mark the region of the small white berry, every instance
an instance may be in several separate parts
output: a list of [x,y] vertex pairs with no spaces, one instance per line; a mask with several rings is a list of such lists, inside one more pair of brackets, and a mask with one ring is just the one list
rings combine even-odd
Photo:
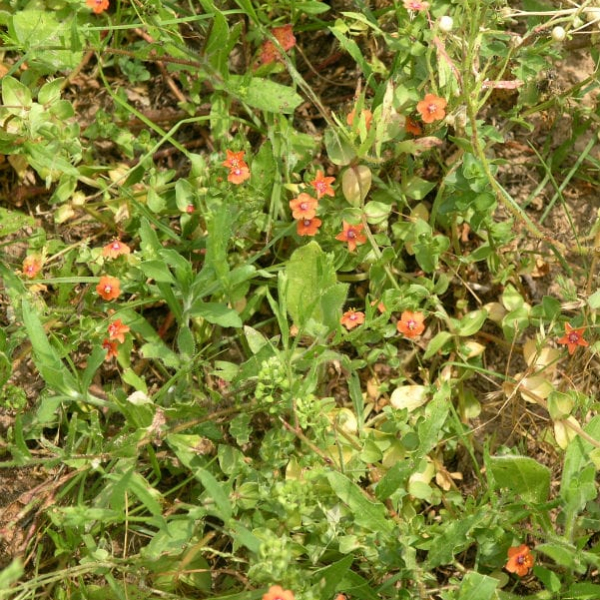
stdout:
[[566,32],[564,28],[560,26],[555,26],[552,30],[552,31],[551,35],[553,40],[557,42],[561,42],[565,40],[566,36]]
[[441,31],[446,33],[450,32],[453,28],[453,21],[452,17],[445,15],[441,17],[440,17],[438,21],[438,26]]

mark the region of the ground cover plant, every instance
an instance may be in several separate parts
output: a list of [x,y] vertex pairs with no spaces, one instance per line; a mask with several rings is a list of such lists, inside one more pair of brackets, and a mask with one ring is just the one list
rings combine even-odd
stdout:
[[0,598],[105,599],[218,598],[266,600],[600,598],[600,517],[596,472],[600,465],[596,322],[600,301],[597,279],[600,226],[597,83],[599,7],[595,2],[473,0],[217,1],[14,0],[1,2],[0,107]]

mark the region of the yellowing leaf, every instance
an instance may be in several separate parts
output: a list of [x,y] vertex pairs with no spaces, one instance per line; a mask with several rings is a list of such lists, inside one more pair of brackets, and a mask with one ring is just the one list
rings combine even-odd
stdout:
[[407,385],[396,388],[392,393],[390,399],[390,404],[395,408],[402,409],[406,408],[410,413],[427,402],[429,398],[428,394],[429,390],[428,386],[416,385]]

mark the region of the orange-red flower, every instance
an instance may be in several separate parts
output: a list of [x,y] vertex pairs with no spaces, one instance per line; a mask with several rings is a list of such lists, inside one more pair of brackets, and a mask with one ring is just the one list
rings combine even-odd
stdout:
[[315,190],[317,195],[317,199],[321,199],[325,195],[333,197],[335,193],[331,184],[335,181],[335,177],[325,177],[323,171],[319,170],[318,169],[315,179],[309,183]]
[[104,246],[101,254],[105,257],[113,259],[121,255],[125,255],[130,254],[131,251],[128,245],[123,243],[118,240],[113,240],[112,242]]
[[109,0],[86,0],[86,5],[92,9],[95,14],[99,14],[108,9],[109,7]]
[[424,11],[429,7],[429,3],[425,1],[413,0],[404,0],[404,7],[409,10],[420,11]]
[[28,255],[24,260],[22,266],[22,272],[27,278],[32,279],[38,274],[42,267],[42,261],[40,257],[36,255]]
[[262,600],[295,600],[293,592],[289,590],[284,590],[281,586],[277,585],[272,585],[269,589],[267,593],[263,595]]
[[247,165],[244,159],[245,151],[234,152],[226,148],[226,160],[221,164],[224,166],[231,169],[242,167]]
[[250,171],[248,166],[244,159],[245,151],[234,152],[226,148],[226,159],[222,164],[223,166],[228,167],[230,170],[227,180],[231,183],[238,185],[250,178]]
[[343,326],[350,330],[364,323],[365,319],[365,313],[351,309],[343,314],[340,321]]
[[315,217],[311,219],[301,219],[297,221],[297,231],[298,235],[303,236],[315,236],[317,233],[319,228],[322,224],[322,222],[319,218]]
[[367,239],[365,235],[362,233],[364,228],[362,224],[352,225],[344,221],[343,222],[343,231],[334,238],[337,240],[347,242],[349,251],[353,253],[357,246],[366,243]]
[[118,350],[118,345],[116,341],[112,341],[108,339],[104,339],[102,343],[102,348],[106,349],[107,353],[104,360],[109,360],[117,356]]
[[414,135],[422,135],[422,129],[418,123],[410,117],[406,117],[405,126],[405,131]]
[[412,339],[420,336],[425,331],[425,316],[421,312],[404,311],[401,316],[400,320],[397,324],[397,330],[407,338]]
[[117,278],[110,276],[102,276],[99,281],[98,285],[96,287],[97,292],[104,300],[109,301],[113,300],[119,297],[120,293],[120,282]]
[[508,549],[508,560],[505,566],[506,570],[512,573],[515,573],[521,577],[527,574],[530,569],[534,566],[534,558],[530,552],[530,548],[524,544],[517,547],[512,547]]
[[432,123],[435,121],[443,119],[446,116],[445,109],[447,102],[444,98],[441,98],[433,94],[427,94],[423,100],[417,103],[417,109],[424,123]]
[[300,193],[298,197],[293,199],[289,203],[289,205],[292,210],[292,215],[294,219],[298,219],[309,220],[314,218],[316,214],[316,210],[318,206],[318,200],[305,193]]
[[565,335],[561,338],[557,340],[557,344],[567,344],[570,356],[574,353],[578,346],[586,347],[590,344],[583,338],[583,333],[585,330],[585,328],[573,329],[569,323],[565,323]]
[[250,178],[250,172],[248,166],[240,166],[238,167],[231,168],[228,176],[227,180],[231,183],[238,185]]
[[[277,27],[272,29],[271,32],[279,44],[286,52],[295,46],[296,42],[296,39],[293,33],[293,29],[291,23],[283,26]],[[269,64],[276,61],[281,61],[282,58],[279,50],[271,40],[267,40],[261,45],[260,56],[261,64]]]
[[[361,113],[365,121],[365,126],[367,130],[369,129],[373,118],[372,112],[368,109],[362,109]],[[353,125],[356,112],[354,108],[347,116],[347,123],[350,127]]]
[[124,343],[125,339],[125,334],[129,332],[130,328],[122,323],[121,319],[118,319],[108,325],[108,334],[110,340],[116,340],[120,343]]

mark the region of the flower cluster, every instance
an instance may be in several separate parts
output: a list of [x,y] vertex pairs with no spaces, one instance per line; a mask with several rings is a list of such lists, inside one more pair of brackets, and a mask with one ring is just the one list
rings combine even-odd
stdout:
[[248,166],[244,159],[245,151],[234,152],[228,149],[227,148],[226,153],[227,159],[221,164],[230,170],[227,179],[230,183],[237,185],[242,183],[250,178],[250,171]]
[[[401,315],[400,321],[396,325],[398,332],[408,339],[414,339],[421,336],[425,330],[425,315],[419,312],[405,311]],[[343,326],[350,330],[364,323],[365,319],[365,313],[351,309],[342,314],[340,321]],[[377,304],[379,312],[385,312],[385,307],[380,301]]]
[[325,177],[324,172],[319,170],[315,178],[308,183],[314,190],[316,198],[305,192],[300,193],[297,197],[292,199],[289,203],[292,213],[293,218],[297,221],[297,233],[301,236],[315,236],[323,222],[316,215],[320,199],[325,196],[329,196],[333,197],[335,193],[331,184],[335,181],[335,177]]
[[105,338],[102,343],[102,347],[108,351],[104,360],[109,360],[117,356],[118,348],[119,345],[125,343],[125,334],[129,332],[130,328],[119,319],[118,319],[108,324],[108,338]]

